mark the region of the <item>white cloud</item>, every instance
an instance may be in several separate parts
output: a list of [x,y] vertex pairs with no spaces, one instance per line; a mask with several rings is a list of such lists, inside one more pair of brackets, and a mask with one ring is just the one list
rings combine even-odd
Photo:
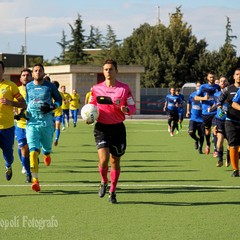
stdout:
[[[231,8],[218,4],[214,4],[217,6],[204,7],[205,2],[197,7],[185,0],[180,2],[188,2],[188,4],[177,3],[167,1],[143,0],[113,1],[105,0],[101,1],[70,0],[66,1],[50,0],[52,1],[40,0],[20,0],[4,1],[0,0],[0,15],[2,20],[0,22],[0,34],[1,38],[0,45],[0,52],[10,52],[14,53],[19,52],[20,48],[24,41],[24,19],[28,15],[27,25],[28,52],[31,54],[43,54],[46,58],[50,59],[59,54],[60,47],[55,43],[61,39],[63,29],[69,39],[70,37],[70,28],[68,24],[74,24],[78,13],[82,16],[84,34],[87,35],[90,29],[90,25],[97,27],[104,35],[106,33],[107,25],[111,25],[119,40],[131,35],[132,31],[146,22],[152,25],[157,24],[157,5],[160,4],[160,19],[163,24],[169,25],[169,14],[174,13],[177,7],[182,5],[183,20],[192,26],[193,33],[199,40],[205,38],[209,45],[209,49],[216,49],[224,43],[226,31],[226,16],[230,17],[233,32],[231,33],[240,39],[240,30],[238,24],[240,7],[235,5]],[[239,41],[238,39],[233,41],[236,46]]]

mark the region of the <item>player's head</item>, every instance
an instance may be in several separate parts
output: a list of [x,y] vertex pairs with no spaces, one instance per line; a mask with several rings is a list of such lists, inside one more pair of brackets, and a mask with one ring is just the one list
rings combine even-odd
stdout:
[[233,80],[234,78],[234,83],[239,85],[240,83],[240,68],[238,68],[234,71]]
[[60,85],[58,81],[54,81],[52,82],[56,87],[58,89]]
[[170,94],[174,95],[175,93],[175,88],[173,87],[171,87],[169,91],[170,93]]
[[219,79],[219,85],[221,89],[224,89],[228,84],[228,80],[225,76],[221,76]]
[[61,91],[64,92],[66,91],[66,86],[64,85],[61,86]]
[[28,82],[32,81],[32,71],[30,69],[26,68],[25,68],[21,70],[20,77],[20,81],[24,87]]
[[44,80],[51,82],[51,80],[49,76],[47,75],[45,75],[44,78]]
[[209,84],[214,84],[215,82],[215,76],[213,72],[208,72],[207,76],[207,80]]
[[118,70],[117,63],[115,60],[111,59],[107,59],[106,61],[105,59],[104,66],[106,64],[110,64],[114,66],[116,71]]
[[38,63],[34,65],[32,73],[34,80],[39,81],[43,80],[44,76],[45,76],[44,69],[43,65],[40,63]]
[[103,66],[103,73],[106,81],[107,80],[111,80],[109,81],[113,80],[112,81],[116,79],[116,75],[118,71],[117,66],[117,62],[115,60],[109,59],[107,60],[106,60]]
[[198,90],[201,85],[201,83],[202,82],[198,81],[196,83],[196,90]]

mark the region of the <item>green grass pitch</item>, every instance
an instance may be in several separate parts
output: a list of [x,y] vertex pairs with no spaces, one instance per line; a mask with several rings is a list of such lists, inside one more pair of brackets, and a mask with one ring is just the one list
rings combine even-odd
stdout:
[[21,166],[18,158],[15,143],[15,160],[13,166],[13,179],[6,182],[3,157],[1,157],[0,178],[0,239],[26,239],[51,239],[92,240],[112,239],[143,240],[147,239],[174,240],[205,240],[238,239],[240,199],[239,201],[240,179],[231,177],[232,169],[224,166],[220,168],[215,167],[217,159],[212,157],[212,148],[210,155],[200,154],[194,149],[194,142],[187,134],[188,121],[184,120],[183,128],[178,135],[171,137],[167,131],[167,120],[138,120],[130,119],[125,121],[127,129],[127,150],[121,161],[121,173],[117,190],[117,196],[118,204],[109,204],[107,195],[101,199],[97,195],[100,179],[97,167],[97,153],[93,136],[93,126],[89,126],[80,120],[76,128],[72,126],[61,132],[59,145],[53,148],[52,163],[48,168],[43,164],[41,156],[39,179],[41,187],[41,192],[37,193],[31,190],[30,184],[24,183],[25,177],[21,172]]

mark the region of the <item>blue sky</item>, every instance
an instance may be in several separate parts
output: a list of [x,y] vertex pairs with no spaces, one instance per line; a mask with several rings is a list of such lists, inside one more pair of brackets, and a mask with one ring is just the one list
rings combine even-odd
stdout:
[[111,25],[118,39],[123,39],[131,35],[134,28],[138,28],[141,24],[148,23],[151,25],[157,24],[158,12],[158,5],[160,8],[160,21],[166,25],[169,23],[169,13],[174,13],[177,6],[181,6],[184,21],[191,25],[193,34],[197,36],[198,40],[205,38],[209,45],[207,49],[216,50],[224,43],[226,31],[226,16],[230,18],[233,31],[232,34],[239,38],[232,42],[237,46],[238,54],[240,56],[240,30],[239,26],[240,18],[240,0],[184,0],[180,1],[166,0],[65,0],[0,0],[0,52],[7,53],[18,53],[24,44],[24,23],[25,17],[29,17],[26,22],[27,24],[27,53],[44,55],[44,58],[49,60],[60,54],[61,49],[57,43],[61,39],[63,29],[69,39],[70,37],[70,29],[69,24],[73,25],[78,13],[82,16],[83,26],[85,30],[84,34],[88,36],[91,25],[98,27],[101,32],[105,34],[107,25]]

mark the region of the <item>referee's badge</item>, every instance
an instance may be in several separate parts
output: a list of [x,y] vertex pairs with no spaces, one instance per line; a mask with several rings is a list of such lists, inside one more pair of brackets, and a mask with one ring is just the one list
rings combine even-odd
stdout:
[[115,101],[116,105],[120,105],[120,100],[118,99]]

